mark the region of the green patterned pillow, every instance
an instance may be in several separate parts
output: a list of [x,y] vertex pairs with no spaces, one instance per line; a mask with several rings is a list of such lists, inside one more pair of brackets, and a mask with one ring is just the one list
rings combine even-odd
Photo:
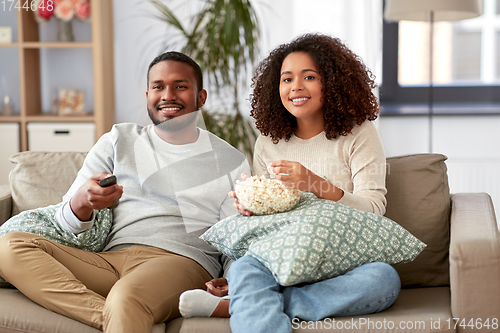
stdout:
[[[55,205],[24,211],[12,217],[0,227],[0,237],[10,232],[19,231],[35,234],[64,245],[73,247],[92,252],[99,252],[103,250],[112,224],[112,210],[107,208],[99,211],[96,217],[96,221],[91,228],[77,235],[67,231],[59,226],[55,219],[55,213],[62,203]],[[0,283],[7,283],[1,276]]]
[[250,255],[256,258],[270,270],[281,285],[288,286],[304,282],[311,283],[343,274],[363,264],[371,262],[384,262],[390,264],[405,263],[413,260],[427,246],[397,223],[383,216],[358,210],[332,201],[320,199],[310,193],[303,193],[298,205],[291,211],[272,215],[256,216],[233,215],[217,223],[200,237],[232,259],[237,259],[245,255]]

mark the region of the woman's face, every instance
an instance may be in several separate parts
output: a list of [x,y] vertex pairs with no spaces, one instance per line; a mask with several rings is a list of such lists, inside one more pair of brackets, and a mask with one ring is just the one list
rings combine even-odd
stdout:
[[304,52],[293,52],[286,57],[283,62],[280,73],[280,86],[279,86],[281,101],[286,109],[299,120],[313,120],[317,119],[323,123],[323,108],[324,104],[322,91],[323,87],[322,78],[319,73],[319,71],[309,54]]

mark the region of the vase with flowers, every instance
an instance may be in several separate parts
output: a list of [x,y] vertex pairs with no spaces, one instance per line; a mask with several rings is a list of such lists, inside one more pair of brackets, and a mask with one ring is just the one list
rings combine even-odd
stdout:
[[63,42],[73,42],[74,40],[72,21],[73,19],[86,20],[90,17],[90,4],[89,0],[37,0],[36,10],[34,11],[36,20],[40,23],[49,21],[54,16],[58,22],[58,41]]

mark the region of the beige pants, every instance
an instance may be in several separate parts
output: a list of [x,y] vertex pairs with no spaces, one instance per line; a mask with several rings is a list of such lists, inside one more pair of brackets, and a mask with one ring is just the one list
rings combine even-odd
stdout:
[[95,253],[64,246],[40,236],[21,232],[12,232],[0,238],[0,275],[16,287],[26,296],[46,308],[107,332],[151,332],[152,325],[179,317],[178,302],[180,294],[185,290],[203,288],[205,282],[212,278],[207,271],[193,260],[155,247],[134,246],[110,252]]

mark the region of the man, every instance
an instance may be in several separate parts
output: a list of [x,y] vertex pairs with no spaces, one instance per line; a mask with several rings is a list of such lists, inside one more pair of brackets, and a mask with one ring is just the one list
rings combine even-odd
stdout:
[[[206,102],[207,93],[203,88],[202,74],[198,65],[190,58],[179,52],[167,52],[154,59],[148,68],[147,109],[153,124],[145,127],[133,124],[118,124],[108,133],[102,136],[89,153],[75,181],[63,199],[63,203],[55,217],[61,227],[77,235],[99,221],[95,221],[96,211],[119,204],[113,210],[113,222],[104,253],[92,253],[61,245],[42,237],[26,233],[10,233],[0,239],[0,274],[28,297],[42,306],[107,332],[150,332],[154,323],[160,323],[179,316],[178,303],[179,296],[184,290],[202,288],[205,282],[219,275],[222,268],[222,255],[198,237],[218,220],[235,213],[232,199],[227,196],[232,187],[232,180],[243,172],[251,173],[242,154],[214,135],[196,127],[197,110]],[[114,173],[120,183],[102,188],[97,182]]]

